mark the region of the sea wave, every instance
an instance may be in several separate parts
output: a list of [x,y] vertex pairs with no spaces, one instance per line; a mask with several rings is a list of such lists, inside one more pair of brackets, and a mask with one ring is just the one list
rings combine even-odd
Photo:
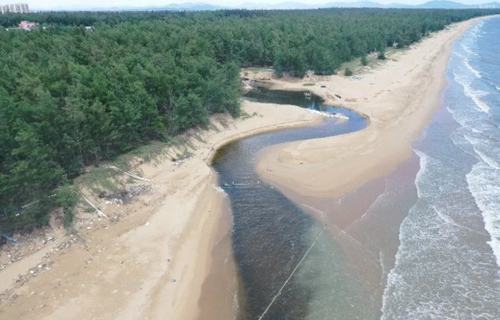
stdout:
[[478,56],[478,54],[471,49],[470,46],[463,43],[460,44],[462,45],[460,45],[463,50],[468,54],[474,56]]
[[473,73],[476,78],[482,78],[482,76],[480,72],[471,65],[469,59],[467,58],[464,59],[464,64],[468,70],[472,73]]
[[[481,249],[488,235],[476,224],[467,222],[478,213],[473,197],[467,198],[468,189],[460,168],[447,162],[446,155],[437,154],[438,158],[432,156],[425,151],[415,150],[420,159],[420,169],[415,180],[419,199],[410,210],[400,227],[400,245],[396,254],[394,267],[389,271],[382,301],[382,320],[411,319],[497,319],[497,312],[495,306],[498,291],[494,281],[487,284],[483,279],[494,279],[490,274],[498,272],[490,266],[495,264],[490,254]],[[491,194],[484,192],[476,193],[486,205]],[[491,216],[487,216],[491,229],[497,221]],[[492,239],[489,244],[498,249],[497,243]]]
[[418,199],[400,226],[399,243],[393,268],[389,271],[383,295],[381,312],[383,320],[410,319],[500,319],[498,300],[500,280],[500,203],[498,196],[500,192],[500,130],[493,105],[500,90],[496,75],[485,68],[475,51],[483,53],[487,35],[481,35],[482,23],[458,42],[448,68],[450,79],[444,102],[454,121],[435,120],[428,129],[426,136],[417,143],[415,153],[420,157],[420,168],[415,180]]
[[482,21],[478,23],[470,30],[469,34],[469,38],[472,40],[474,40],[478,38],[483,34],[482,29],[484,25],[484,21]]
[[416,149],[413,151],[416,153],[420,160],[420,167],[419,171],[418,171],[415,179],[415,183],[417,190],[417,194],[420,199],[424,196],[422,188],[422,181],[424,173],[427,172],[428,164],[429,166],[430,157],[423,152],[420,151]]
[[[407,238],[405,225],[406,226],[410,218],[408,215],[403,221],[400,228],[399,239],[400,245],[396,253],[394,266],[388,273],[383,295],[382,300],[381,314],[382,312],[381,320],[395,319],[397,311],[394,310],[395,306],[402,305],[406,303],[398,293],[399,290],[403,288],[407,288],[412,285],[406,281],[404,275],[400,271],[400,265],[404,263],[410,249],[406,248],[406,242]],[[425,192],[422,188],[424,175],[427,171],[429,161],[429,157],[424,153],[415,149],[414,151],[418,156],[420,160],[420,168],[416,175],[415,182],[417,193],[419,199],[423,197]]]
[[492,249],[496,259],[497,266],[500,267],[500,203],[498,200],[498,196],[500,193],[500,172],[497,168],[493,168],[486,163],[480,162],[474,165],[470,173],[466,175],[468,186],[478,206],[481,211],[486,229],[490,235],[491,239],[488,243]]
[[[468,134],[464,134],[464,138],[469,142],[473,149],[475,154],[485,163],[494,169],[500,169],[500,163],[492,156],[487,155],[486,153],[487,151],[483,149],[486,148],[495,152],[500,151],[499,148],[494,147],[496,146],[489,145],[481,140],[482,139],[475,138]],[[480,147],[483,146],[483,148]]]
[[488,94],[486,91],[476,90],[471,87],[471,82],[466,80],[466,77],[460,76],[456,73],[454,73],[454,78],[456,82],[460,84],[463,88],[464,94],[472,100],[476,106],[478,111],[486,113],[490,112],[490,108],[488,104],[484,102],[481,98]]

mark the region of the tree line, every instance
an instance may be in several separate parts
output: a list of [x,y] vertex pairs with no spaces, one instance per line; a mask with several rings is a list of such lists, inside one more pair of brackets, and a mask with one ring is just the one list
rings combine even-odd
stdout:
[[[375,52],[383,53],[387,47],[405,47],[432,32],[442,29],[451,23],[491,13],[487,10],[394,10],[372,9],[323,9],[306,11],[254,11],[240,10],[194,13],[139,12],[125,13],[44,13],[0,16],[0,76],[0,232],[31,228],[48,222],[48,214],[54,206],[63,206],[69,213],[75,200],[68,190],[72,179],[80,174],[85,166],[96,164],[152,140],[165,140],[189,128],[207,125],[210,114],[227,112],[234,116],[239,116],[239,67],[258,66],[273,66],[277,74],[289,73],[301,77],[308,69],[320,74],[334,74],[341,63]],[[27,32],[13,28],[22,20],[36,21],[41,25],[35,31]]]

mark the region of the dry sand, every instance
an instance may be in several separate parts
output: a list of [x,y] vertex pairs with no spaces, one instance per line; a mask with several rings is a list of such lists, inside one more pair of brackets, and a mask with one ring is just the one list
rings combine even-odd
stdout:
[[[224,144],[247,135],[287,127],[311,124],[322,119],[319,115],[298,107],[243,102],[243,110],[251,116],[235,120],[225,116],[214,117],[212,122],[217,129],[201,131],[189,141],[195,153],[185,160],[171,161],[168,157],[140,165],[135,171],[140,171],[143,177],[151,181],[152,190],[126,205],[108,204],[96,197],[92,198],[108,217],[116,210],[130,213],[116,223],[104,223],[99,230],[87,231],[84,227],[80,234],[82,240],[74,242],[70,248],[56,251],[51,250],[56,242],[51,242],[51,246],[8,266],[0,272],[1,291],[0,319],[173,319],[210,319],[231,318],[234,313],[237,280],[229,244],[229,237],[232,224],[227,201],[221,189],[217,188],[216,174],[209,165],[215,150]],[[29,274],[33,266],[38,274],[24,283],[15,283],[18,275]],[[36,270],[42,258],[49,250],[51,256],[44,258],[44,269]]]
[[[409,158],[412,152],[411,145],[412,141],[421,134],[429,119],[440,104],[442,89],[446,81],[444,75],[454,40],[479,19],[475,19],[456,24],[445,30],[434,34],[407,50],[393,54],[382,66],[353,77],[336,76],[324,77],[314,77],[298,81],[288,81],[274,80],[267,81],[270,86],[282,89],[298,90],[306,88],[325,98],[328,103],[348,107],[368,116],[371,122],[366,129],[347,135],[295,142],[274,146],[262,152],[257,168],[260,175],[267,181],[277,186],[291,198],[298,196],[308,196],[332,198],[341,196],[372,180],[387,174],[403,161]],[[305,87],[303,84],[312,82],[316,85]],[[255,74],[251,76],[262,78],[263,74]]]
[[[225,195],[216,186],[216,175],[209,165],[215,150],[225,143],[254,133],[286,127],[310,124],[322,119],[318,115],[296,107],[245,102],[242,109],[252,117],[235,120],[216,116],[212,122],[219,130],[203,131],[190,141],[195,151],[188,159],[173,162],[167,157],[139,165],[136,169],[150,181],[153,190],[137,197],[131,204],[122,205],[98,203],[105,213],[121,211],[127,213],[120,221],[113,223],[104,222],[97,228],[80,230],[81,237],[68,248],[54,250],[54,245],[6,267],[0,274],[3,291],[0,296],[0,319],[220,319],[227,318],[234,313],[237,281],[228,243],[231,220]],[[344,136],[275,146],[263,154],[258,170],[267,180],[287,190],[314,195],[334,196],[352,190],[365,182],[385,174],[411,154],[410,143],[419,134],[439,102],[439,95],[444,82],[443,75],[453,40],[474,22],[470,20],[435,35],[389,61],[357,80],[338,76],[317,78],[318,85],[307,88],[335,103],[340,103],[368,115],[372,124],[365,130]],[[300,90],[308,79],[302,81],[271,80],[272,85],[283,89]],[[26,274],[40,263],[42,254],[47,265],[26,281],[16,282],[17,275]],[[214,283],[220,283],[220,290],[214,290]],[[340,101],[334,98],[335,93],[343,97]]]

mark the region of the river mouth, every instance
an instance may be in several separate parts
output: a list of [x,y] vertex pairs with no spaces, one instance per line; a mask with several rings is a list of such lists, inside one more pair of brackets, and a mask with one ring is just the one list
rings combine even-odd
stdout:
[[308,312],[308,304],[313,293],[308,287],[301,284],[298,277],[290,277],[301,260],[307,262],[303,255],[312,247],[313,243],[318,243],[336,246],[328,233],[322,233],[323,225],[292,202],[283,194],[270,185],[262,181],[255,170],[258,153],[264,148],[281,143],[333,136],[361,130],[367,126],[367,118],[351,110],[324,104],[321,98],[307,92],[295,92],[275,91],[261,88],[257,91],[251,91],[249,97],[260,102],[268,102],[286,104],[293,104],[331,114],[339,114],[349,119],[327,118],[319,124],[311,127],[288,129],[251,136],[231,143],[221,148],[214,157],[212,165],[219,175],[219,183],[229,197],[233,220],[232,247],[241,282],[239,296],[239,319],[278,319],[306,319]]
[[417,194],[414,181],[419,168],[419,161],[416,155],[400,164],[390,174],[371,181],[340,198],[303,197],[284,189],[278,190],[260,179],[256,171],[256,164],[263,149],[281,143],[340,135],[361,130],[367,126],[369,121],[366,117],[348,109],[327,105],[320,97],[304,92],[277,91],[261,88],[249,94],[254,101],[296,105],[334,115],[313,126],[281,130],[255,135],[233,142],[219,149],[213,160],[213,168],[219,173],[219,183],[228,196],[233,217],[232,248],[239,280],[238,291],[239,306],[238,319],[305,319],[310,320],[337,319],[380,319],[383,293],[388,271],[392,269],[399,242],[399,226],[416,200]]
[[326,105],[310,106],[303,91],[280,101],[283,92],[254,92],[251,97],[257,101],[289,104],[348,115],[349,120],[342,122],[332,118],[312,127],[279,131],[249,137],[225,146],[215,157],[213,165],[220,178],[220,184],[229,196],[233,218],[232,247],[241,283],[239,289],[240,306],[239,319],[301,319],[312,320],[335,319],[426,319],[434,315],[439,318],[498,319],[498,261],[496,241],[495,198],[491,197],[495,191],[498,159],[496,140],[498,114],[493,107],[498,99],[498,86],[492,87],[489,81],[498,79],[481,55],[473,50],[477,41],[490,57],[498,51],[492,39],[499,36],[487,29],[479,36],[478,26],[460,45],[457,56],[452,56],[448,74],[449,84],[444,95],[446,112],[435,115],[423,138],[416,143],[416,154],[399,165],[388,175],[368,183],[351,193],[336,199],[307,197],[294,194],[280,186],[280,191],[260,180],[254,169],[261,149],[280,143],[324,137],[356,131],[366,127],[368,120],[348,110]]

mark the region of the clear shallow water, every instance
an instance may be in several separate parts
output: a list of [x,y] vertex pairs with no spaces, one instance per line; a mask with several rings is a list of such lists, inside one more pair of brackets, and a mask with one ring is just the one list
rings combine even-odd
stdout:
[[[234,224],[233,231],[233,249],[242,282],[240,297],[240,319],[257,319],[263,313],[314,241],[322,227],[313,219],[271,186],[261,181],[255,171],[256,157],[259,151],[268,146],[285,142],[330,136],[356,131],[365,127],[367,123],[366,119],[351,110],[324,105],[317,96],[306,100],[303,92],[287,94],[282,100],[283,92],[275,92],[264,90],[251,96],[263,102],[285,103],[308,107],[330,113],[340,113],[350,118],[346,121],[339,121],[332,118],[312,127],[284,130],[252,136],[232,143],[219,150],[212,165],[219,174],[220,184],[230,198]],[[289,281],[263,319],[304,319],[307,315],[310,298],[313,293],[313,288],[303,285],[295,275]],[[353,298],[357,296],[357,284],[342,271],[342,250],[336,250],[336,244],[323,233],[311,255],[321,254],[321,250],[338,253],[334,256],[330,255],[321,255],[331,259],[328,269],[341,275],[337,280],[345,288],[352,288],[353,293],[344,295]]]
[[415,150],[420,159],[420,169],[415,182],[418,192],[418,199],[401,225],[399,237],[400,241],[394,268],[390,271],[383,297],[382,319],[500,319],[500,18],[493,18],[477,25],[467,32],[456,44],[447,71],[448,84],[443,97],[444,107],[434,119],[423,138],[415,144]]

